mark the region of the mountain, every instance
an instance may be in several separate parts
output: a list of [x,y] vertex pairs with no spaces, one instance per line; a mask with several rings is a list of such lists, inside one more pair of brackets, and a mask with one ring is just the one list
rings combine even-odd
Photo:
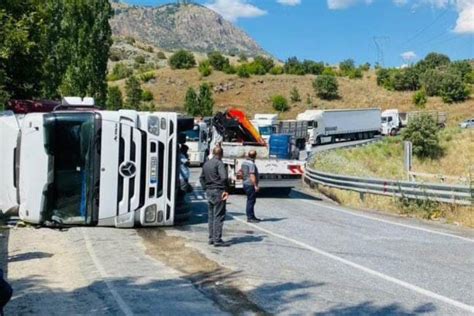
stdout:
[[231,55],[243,53],[249,56],[253,56],[261,54],[268,55],[257,43],[244,32],[215,12],[201,5],[192,3],[186,4],[168,4],[156,7],[128,5],[117,0],[111,0],[115,14],[110,23],[115,36],[129,36],[158,47],[164,50],[171,51],[182,49],[204,53],[216,51]]

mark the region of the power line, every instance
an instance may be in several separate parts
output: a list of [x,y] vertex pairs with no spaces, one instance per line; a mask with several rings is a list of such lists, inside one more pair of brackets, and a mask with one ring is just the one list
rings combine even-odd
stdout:
[[421,34],[432,26],[439,20],[447,13],[449,8],[448,7],[442,12],[433,20],[427,25],[415,33],[415,35],[414,35],[400,45],[402,46],[406,45],[410,43],[421,35]]

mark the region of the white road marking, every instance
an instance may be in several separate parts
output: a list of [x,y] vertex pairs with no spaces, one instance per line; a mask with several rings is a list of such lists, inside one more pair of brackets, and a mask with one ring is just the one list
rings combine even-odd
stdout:
[[367,273],[380,278],[384,280],[418,293],[427,297],[438,300],[447,304],[451,305],[469,312],[474,313],[474,306],[469,305],[444,296],[425,289],[382,273],[371,269],[348,260],[337,256],[317,248],[313,247],[302,242],[271,231],[254,224],[249,223],[235,216],[229,215],[235,220],[241,222],[250,226],[257,230],[261,231],[275,237],[295,244],[301,247],[323,256]]
[[99,272],[107,287],[118,305],[122,311],[126,316],[130,316],[134,315],[132,311],[129,306],[128,306],[120,295],[116,290],[114,286],[108,279],[109,277],[105,269],[96,255],[89,237],[86,233],[84,228],[81,228],[83,234],[87,250],[95,266]]
[[301,199],[302,202],[316,206],[330,209],[339,212],[351,215],[358,217],[372,220],[389,224],[402,227],[416,230],[426,232],[443,236],[447,237],[456,238],[465,241],[469,242],[474,243],[474,239],[469,238],[456,235],[448,233],[438,231],[416,226],[395,222],[388,220],[357,213],[351,211],[338,208],[308,200]]

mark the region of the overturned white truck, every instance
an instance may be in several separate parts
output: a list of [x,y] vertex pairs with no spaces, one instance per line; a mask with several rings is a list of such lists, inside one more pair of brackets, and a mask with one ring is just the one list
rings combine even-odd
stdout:
[[52,112],[17,115],[10,111],[0,113],[0,210],[4,212],[17,210],[21,219],[32,224],[87,225],[96,225],[121,227],[174,225],[176,217],[178,146],[178,121],[176,113],[140,112],[130,110],[104,111],[95,108],[93,98],[67,98]]

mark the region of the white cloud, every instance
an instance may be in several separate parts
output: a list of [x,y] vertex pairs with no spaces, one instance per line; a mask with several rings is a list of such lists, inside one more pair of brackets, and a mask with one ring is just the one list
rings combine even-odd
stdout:
[[277,2],[283,5],[291,6],[295,6],[301,4],[301,0],[277,0]]
[[327,0],[328,7],[332,10],[336,10],[345,9],[358,4],[361,3],[370,4],[374,1],[372,0]]
[[416,53],[412,51],[408,51],[406,52],[405,52],[400,55],[402,58],[406,63],[413,62],[417,57]]
[[474,33],[474,1],[470,0],[457,0],[457,7],[459,14],[454,31],[454,32],[459,33]]
[[226,19],[233,22],[240,18],[249,18],[262,16],[267,14],[267,11],[261,9],[254,5],[247,2],[247,0],[215,0],[210,3],[206,3],[205,6],[221,15]]

